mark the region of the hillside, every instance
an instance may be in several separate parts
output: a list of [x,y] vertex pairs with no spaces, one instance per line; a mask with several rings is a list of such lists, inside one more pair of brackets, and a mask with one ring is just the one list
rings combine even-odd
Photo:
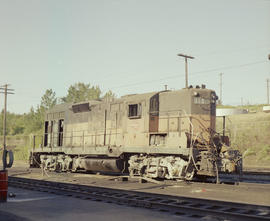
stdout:
[[[243,158],[244,166],[248,167],[259,166],[265,166],[270,167],[270,113],[266,113],[262,112],[263,105],[252,105],[254,106],[234,107],[237,108],[242,108],[250,110],[248,114],[238,115],[234,115],[226,117],[226,133],[230,138],[231,146],[241,151]],[[222,133],[222,118],[217,116],[217,121],[216,128],[217,132]],[[225,108],[227,107],[221,106],[217,108]]]

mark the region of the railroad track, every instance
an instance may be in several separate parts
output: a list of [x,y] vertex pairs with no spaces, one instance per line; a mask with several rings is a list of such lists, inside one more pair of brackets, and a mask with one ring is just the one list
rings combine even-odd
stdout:
[[264,183],[270,183],[270,173],[268,172],[258,172],[248,171],[244,171],[241,180],[242,178],[242,182],[247,182]]
[[[254,171],[243,171],[242,175],[241,176],[233,174],[229,174],[223,173],[219,174],[220,181],[226,183],[237,183],[241,182],[248,183],[253,183],[270,184],[270,172]],[[31,173],[37,173],[41,173],[41,172],[40,168],[31,168]],[[216,178],[209,178],[208,181],[211,182],[215,183],[216,182]],[[130,174],[117,174],[120,176],[127,176]],[[100,174],[112,175],[109,173],[108,173],[104,172]],[[27,172],[21,172],[21,174],[28,173],[30,173],[29,171]],[[203,182],[200,180],[194,180],[197,182]],[[51,173],[55,173],[53,172],[48,172]],[[14,174],[18,175],[17,173]],[[83,174],[85,172],[84,170]]]
[[90,200],[121,204],[131,206],[141,207],[170,213],[178,216],[198,218],[209,217],[218,217],[218,219],[229,220],[243,220],[247,221],[252,220],[270,220],[270,207],[264,206],[245,204],[211,200],[194,198],[182,197],[165,195],[122,190],[101,187],[64,183],[15,177],[9,177],[9,186],[44,192]]
[[[243,175],[227,174],[223,173],[219,174],[220,181],[223,182],[233,183],[234,182],[239,183],[237,182],[254,183],[269,184],[270,182],[270,173],[268,172],[261,172],[249,171],[245,171],[241,174]],[[214,181],[215,179],[216,178],[211,179],[210,177],[210,180]]]

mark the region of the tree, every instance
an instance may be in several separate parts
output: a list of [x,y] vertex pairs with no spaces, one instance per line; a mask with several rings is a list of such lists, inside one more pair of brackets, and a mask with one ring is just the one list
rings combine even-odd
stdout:
[[44,95],[42,96],[41,101],[40,107],[45,109],[46,110],[47,110],[51,108],[56,105],[57,101],[56,94],[52,89],[47,89]]
[[85,84],[80,82],[74,84],[69,87],[67,96],[61,98],[62,101],[66,103],[69,102],[79,102],[96,99],[100,99],[101,91],[99,87],[100,86],[92,86],[91,88],[90,84]]
[[26,134],[35,133],[41,130],[43,125],[44,117],[44,113],[42,116],[42,112],[40,110],[39,105],[36,111],[35,110],[32,106],[30,110],[30,111],[25,117],[25,122],[27,122],[27,123],[25,127],[25,132]]
[[105,93],[105,94],[102,98],[106,100],[106,101],[110,101],[115,98],[116,98],[116,95],[110,90]]
[[37,106],[36,111],[32,106],[30,110],[30,111],[25,117],[25,122],[27,122],[25,125],[25,133],[29,134],[30,133],[35,133],[41,131],[44,123],[44,116],[46,111],[56,105],[57,101],[56,94],[52,89],[48,89],[44,92],[46,93],[41,97],[41,101],[40,105]]
[[[24,132],[25,127],[25,123],[24,123],[22,115],[18,114],[11,113],[7,111],[6,116],[7,116],[6,127],[6,135],[10,135],[23,134]],[[3,110],[0,115],[0,135],[3,135]]]
[[[35,108],[31,106],[29,113],[23,114],[16,114],[7,112],[7,127],[6,129],[7,135],[28,134],[33,133],[37,134],[38,133],[42,133],[44,121],[45,112],[53,107],[57,104],[57,100],[56,93],[51,89],[47,89],[44,94],[41,98],[40,104]],[[101,91],[99,86],[92,86],[89,84],[79,83],[74,84],[69,87],[68,92],[66,97],[60,98],[64,102],[79,102],[89,100],[98,99],[102,98],[109,101],[117,96],[110,90],[108,91],[101,97]],[[3,133],[3,110],[0,114],[0,135],[4,134]]]

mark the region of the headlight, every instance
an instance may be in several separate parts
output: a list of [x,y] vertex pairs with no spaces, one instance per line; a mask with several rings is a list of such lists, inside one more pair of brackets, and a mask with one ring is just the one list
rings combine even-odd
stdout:
[[199,93],[195,91],[194,94],[193,92],[194,97],[199,97]]

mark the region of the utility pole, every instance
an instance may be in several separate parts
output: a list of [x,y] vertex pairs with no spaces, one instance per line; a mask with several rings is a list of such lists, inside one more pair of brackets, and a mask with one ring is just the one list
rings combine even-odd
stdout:
[[269,106],[269,79],[266,79],[267,85],[267,103]]
[[[267,83],[267,103],[269,106],[269,79],[270,78],[266,79]],[[268,60],[270,60],[270,54],[268,54]]]
[[165,87],[165,91],[167,91],[167,89],[168,85],[164,85]]
[[185,58],[185,88],[188,88],[188,68],[187,59],[189,58],[190,59],[194,59],[194,57],[182,54],[177,54],[177,55]]
[[[14,94],[14,93],[10,91],[14,91],[14,89],[8,89],[9,84],[4,84],[6,85],[0,86],[0,93],[4,94],[4,105],[3,122],[3,156],[6,151],[6,122],[7,106],[7,95],[10,94]],[[3,161],[3,170],[7,169],[5,168],[5,164]]]
[[220,75],[220,105],[222,105],[222,77],[223,73],[218,74]]

